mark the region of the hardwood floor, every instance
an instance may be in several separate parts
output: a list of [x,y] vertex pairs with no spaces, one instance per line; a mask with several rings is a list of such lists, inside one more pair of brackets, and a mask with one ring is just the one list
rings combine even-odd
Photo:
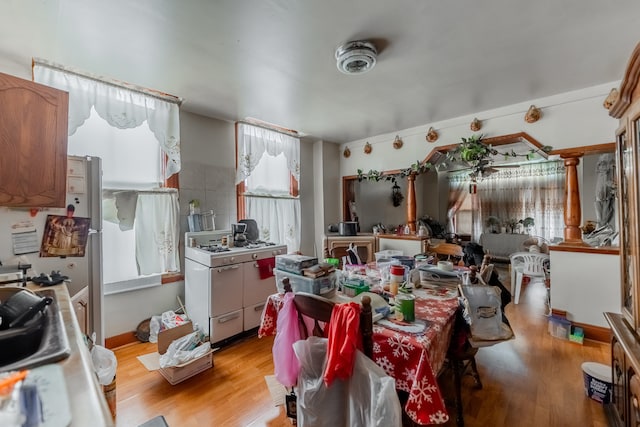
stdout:
[[[602,406],[585,396],[581,367],[582,362],[593,361],[610,365],[609,344],[587,341],[581,345],[553,338],[548,334],[545,313],[545,290],[542,284],[534,283],[523,288],[520,305],[508,304],[506,312],[517,338],[488,348],[480,349],[476,358],[484,389],[474,390],[471,376],[465,376],[463,383],[463,396],[466,427],[540,427],[603,427],[607,425]],[[273,374],[271,350],[273,339],[252,337],[215,352],[213,368],[173,387],[157,372],[148,372],[135,356],[153,352],[156,345],[148,343],[128,345],[115,350],[118,361],[117,377],[117,427],[134,427],[158,415],[163,415],[170,427],[213,426],[291,426],[282,407],[274,407],[263,376]],[[502,269],[499,276],[508,288],[508,274]],[[455,426],[453,406],[451,406],[448,426]],[[445,394],[450,395],[450,387],[444,384]]]

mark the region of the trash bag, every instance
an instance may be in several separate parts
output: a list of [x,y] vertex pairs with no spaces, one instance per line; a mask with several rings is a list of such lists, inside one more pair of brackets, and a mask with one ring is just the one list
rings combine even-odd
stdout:
[[[92,363],[100,384],[103,385],[109,385],[114,381],[117,367],[117,360],[114,352],[102,346],[94,345],[91,351]],[[93,338],[95,341],[95,332]]]
[[200,345],[201,341],[201,334],[197,331],[183,336],[173,341],[169,346],[164,354],[160,356],[159,363],[161,368],[164,368],[181,365],[196,359],[208,353],[211,349],[210,345]]
[[500,289],[494,286],[482,285],[459,286],[462,295],[461,299],[463,304],[463,315],[470,327],[471,342],[479,344],[473,346],[490,345],[514,338],[513,332],[508,323],[504,321],[503,314],[501,306]]
[[274,373],[277,380],[286,387],[293,387],[296,383],[299,370],[299,362],[295,355],[293,348],[293,344],[301,338],[300,330],[298,320],[298,314],[293,301],[294,294],[289,292],[284,295],[284,301],[282,309],[278,312],[276,338],[275,338],[272,350],[274,365]]
[[390,427],[402,425],[402,410],[396,390],[395,380],[386,374],[384,370],[360,351],[356,351],[353,375],[346,380],[336,379],[329,388],[323,378],[323,372],[327,362],[327,338],[311,337],[306,340],[300,340],[294,344],[294,349],[301,366],[297,390],[297,422],[299,426],[330,427],[345,425],[350,426]]

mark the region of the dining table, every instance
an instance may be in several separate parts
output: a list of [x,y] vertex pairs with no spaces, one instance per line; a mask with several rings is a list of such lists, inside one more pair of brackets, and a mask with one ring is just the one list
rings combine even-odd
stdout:
[[[453,331],[455,316],[459,308],[459,302],[457,288],[450,286],[429,285],[411,291],[415,297],[415,320],[411,322],[397,322],[390,316],[373,323],[373,361],[384,369],[387,374],[395,379],[397,389],[408,393],[408,398],[404,407],[406,414],[416,423],[422,425],[445,424],[449,417],[437,379],[439,373],[444,365]],[[258,332],[259,338],[276,334],[278,313],[284,302],[284,293],[277,293],[269,296],[264,307]]]

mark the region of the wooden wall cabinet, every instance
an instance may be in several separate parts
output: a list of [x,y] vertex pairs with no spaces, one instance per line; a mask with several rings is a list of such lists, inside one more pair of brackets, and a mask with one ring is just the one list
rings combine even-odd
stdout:
[[612,403],[605,407],[610,425],[640,427],[640,313],[638,309],[640,296],[640,258],[638,241],[640,237],[638,226],[640,219],[640,183],[638,166],[640,145],[640,43],[632,54],[619,90],[619,97],[609,110],[610,115],[619,120],[619,126],[616,132],[617,180],[617,197],[619,205],[620,246],[621,314],[613,313],[604,313],[612,331],[611,349],[613,392]]
[[64,207],[66,195],[68,112],[68,96],[67,92],[5,74],[0,73],[0,206],[21,207]]

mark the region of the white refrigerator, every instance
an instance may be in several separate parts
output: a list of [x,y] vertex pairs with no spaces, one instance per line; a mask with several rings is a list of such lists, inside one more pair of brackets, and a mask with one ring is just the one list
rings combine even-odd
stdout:
[[[89,327],[88,334],[96,332],[96,343],[104,344],[104,332],[102,316],[103,302],[102,239],[102,176],[101,159],[96,157],[69,156],[67,167],[67,185],[66,208],[18,208],[0,207],[0,261],[5,269],[9,266],[28,263],[32,266],[27,272],[27,277],[36,277],[42,273],[49,274],[54,271],[70,278],[67,284],[71,297],[88,285],[88,321]],[[53,216],[81,218],[78,222],[88,223],[88,235],[85,228],[82,233],[86,238],[73,237],[73,244],[82,248],[72,250],[61,249],[42,252],[45,229],[50,233]]]

